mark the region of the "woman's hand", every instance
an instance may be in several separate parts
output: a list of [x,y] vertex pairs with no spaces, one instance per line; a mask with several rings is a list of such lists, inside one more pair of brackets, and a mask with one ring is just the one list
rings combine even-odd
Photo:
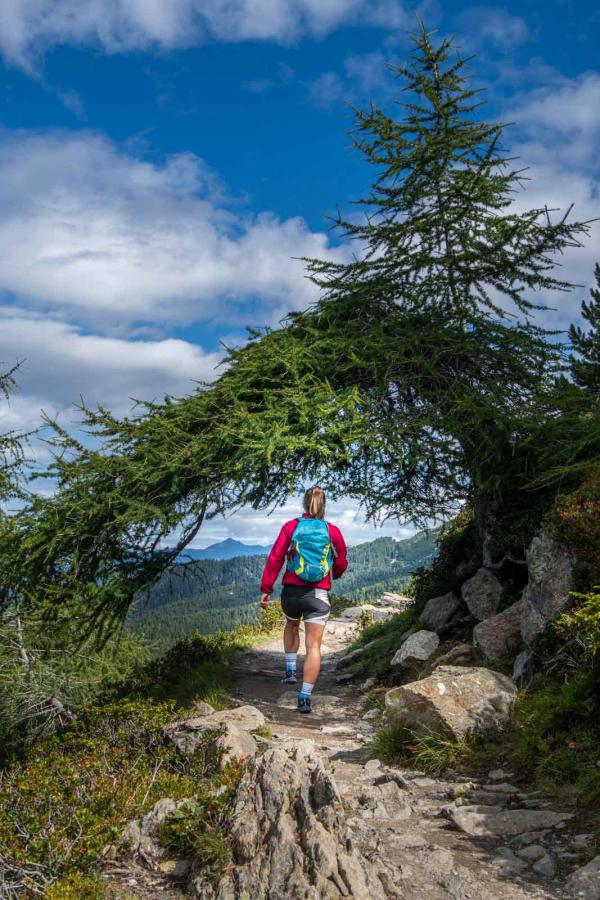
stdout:
[[267,609],[268,605],[271,595],[267,593],[261,593],[260,598],[260,604],[263,609]]

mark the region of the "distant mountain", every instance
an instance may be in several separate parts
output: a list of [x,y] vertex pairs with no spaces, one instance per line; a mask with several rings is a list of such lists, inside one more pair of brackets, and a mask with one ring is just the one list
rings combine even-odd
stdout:
[[[248,545],[230,539],[191,553],[204,555],[186,559],[185,555],[148,590],[139,594],[128,618],[128,629],[145,634],[161,652],[194,630],[208,635],[218,630],[228,631],[239,624],[250,621],[257,616],[259,584],[268,548],[257,545]],[[374,599],[386,591],[401,591],[411,573],[431,561],[435,553],[437,532],[421,532],[406,540],[397,541],[390,537],[384,537],[348,548],[349,568],[342,578],[334,583],[334,593],[356,600]],[[275,589],[275,596],[279,596],[280,581]]]
[[222,560],[245,556],[266,555],[269,551],[269,546],[247,544],[233,539],[229,538],[203,549],[188,548],[180,555],[179,562],[185,562],[188,560],[202,560],[206,559],[217,560]]

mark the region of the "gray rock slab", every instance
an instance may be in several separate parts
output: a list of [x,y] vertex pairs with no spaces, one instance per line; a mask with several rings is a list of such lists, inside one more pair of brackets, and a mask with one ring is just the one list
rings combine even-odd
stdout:
[[462,831],[472,836],[512,836],[542,828],[551,828],[571,817],[567,814],[559,813],[546,810],[541,811],[520,809],[508,810],[499,810],[494,806],[462,806],[449,809],[449,816],[456,826]]
[[462,596],[471,615],[480,622],[496,614],[500,605],[502,590],[502,586],[494,574],[485,568],[480,568],[473,576],[463,583],[461,590]]
[[440,641],[439,637],[434,631],[421,630],[409,636],[402,644],[395,654],[391,661],[391,667],[409,666],[415,663],[424,662],[430,658],[438,648]]
[[492,660],[516,653],[522,643],[521,630],[521,615],[524,601],[520,600],[501,612],[477,624],[473,630],[473,644],[480,655],[486,660]]
[[442,632],[458,611],[461,605],[461,599],[452,592],[443,595],[429,599],[424,609],[419,618],[419,622],[428,630],[436,632]]
[[594,858],[594,859],[584,866],[577,869],[568,877],[565,883],[566,896],[579,900],[600,900],[600,854]]

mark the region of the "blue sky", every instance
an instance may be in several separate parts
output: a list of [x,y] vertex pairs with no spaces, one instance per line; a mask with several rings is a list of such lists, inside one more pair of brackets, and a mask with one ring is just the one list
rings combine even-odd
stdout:
[[[577,218],[599,216],[600,73],[597,54],[600,8],[589,0],[523,0],[495,6],[430,0],[417,4],[392,0],[6,0],[0,9],[0,48],[3,89],[0,93],[0,362],[23,360],[19,391],[8,409],[0,408],[0,429],[35,425],[41,407],[71,422],[71,405],[82,393],[88,402],[103,402],[123,413],[130,398],[188,393],[195,379],[210,378],[220,357],[219,339],[242,340],[245,326],[277,322],[289,309],[304,307],[316,296],[295,256],[325,255],[345,259],[352,250],[329,230],[324,215],[364,194],[372,173],[350,146],[351,106],[373,101],[391,110],[396,86],[384,62],[404,60],[416,11],[442,34],[454,33],[466,54],[477,54],[471,65],[475,81],[488,89],[482,116],[513,122],[506,141],[530,168],[531,184],[516,204],[564,207],[574,200]],[[247,541],[269,541],[293,504],[268,520],[249,511],[205,529],[200,545],[230,535]],[[586,247],[563,259],[564,274],[587,287],[599,252],[597,229]],[[355,542],[375,535],[350,504],[340,503],[331,511]],[[547,321],[562,328],[576,317],[584,288],[561,301]],[[381,533],[406,534],[390,522]]]

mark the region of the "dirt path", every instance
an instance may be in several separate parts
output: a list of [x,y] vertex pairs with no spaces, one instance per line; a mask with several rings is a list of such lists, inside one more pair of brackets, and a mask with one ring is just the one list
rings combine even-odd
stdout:
[[270,723],[274,744],[281,740],[311,738],[320,752],[329,759],[347,814],[354,841],[368,860],[377,868],[387,895],[408,900],[439,900],[450,897],[459,900],[520,900],[524,898],[552,898],[562,896],[557,886],[556,848],[561,836],[552,834],[554,854],[547,854],[549,832],[498,838],[471,837],[458,830],[442,812],[451,802],[464,803],[496,803],[501,807],[532,809],[543,804],[518,794],[510,796],[509,778],[501,777],[485,790],[457,776],[451,781],[426,777],[415,771],[388,768],[369,758],[369,744],[377,723],[362,713],[362,697],[359,686],[337,683],[335,665],[355,633],[356,625],[336,619],[328,625],[324,647],[324,665],[310,716],[301,716],[295,711],[296,693],[281,683],[282,657],[281,639],[272,641],[240,656],[233,664],[236,681],[234,696],[237,700],[258,707]]

